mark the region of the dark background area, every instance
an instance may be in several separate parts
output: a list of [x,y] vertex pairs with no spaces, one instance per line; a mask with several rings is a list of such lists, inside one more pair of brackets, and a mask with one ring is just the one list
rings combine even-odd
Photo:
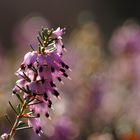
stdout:
[[77,19],[79,15],[82,11],[90,11],[92,14],[93,18],[97,23],[100,27],[104,35],[106,40],[110,37],[112,32],[116,27],[120,25],[125,21],[132,18],[139,22],[140,16],[140,6],[139,1],[125,0],[69,0],[58,0],[60,1],[52,0],[51,1],[45,0],[31,0],[27,1],[27,0],[22,1],[16,0],[8,1],[10,0],[1,0],[0,3],[0,39],[3,46],[9,48],[13,47],[12,36],[13,29],[20,20],[25,17],[33,13],[37,13],[48,19],[53,27],[62,26],[68,27],[67,28],[68,34],[76,25],[77,27]]

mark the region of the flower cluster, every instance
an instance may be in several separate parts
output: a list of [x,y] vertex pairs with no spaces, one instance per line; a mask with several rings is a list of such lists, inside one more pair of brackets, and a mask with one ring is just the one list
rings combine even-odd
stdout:
[[[55,84],[55,79],[56,79],[63,84],[63,82],[61,78],[63,76],[70,79],[70,78],[66,72],[66,70],[70,70],[69,66],[65,63],[62,60],[62,55],[65,50],[62,40],[62,36],[65,32],[65,28],[63,29],[58,28],[55,30],[50,30],[46,28],[43,28],[41,32],[39,34],[38,39],[39,41],[38,50],[34,50],[34,48],[32,51],[25,54],[23,62],[22,62],[20,67],[16,72],[17,77],[18,76],[19,80],[16,81],[16,85],[13,89],[13,94],[18,94],[23,93],[23,99],[25,100],[29,107],[30,112],[25,114],[28,116],[28,125],[32,127],[33,127],[34,130],[39,136],[42,131],[40,119],[40,115],[44,114],[48,119],[49,117],[49,108],[51,108],[52,104],[52,95],[58,97],[59,97],[59,93],[57,88]],[[32,118],[31,116],[30,114],[32,114]]]

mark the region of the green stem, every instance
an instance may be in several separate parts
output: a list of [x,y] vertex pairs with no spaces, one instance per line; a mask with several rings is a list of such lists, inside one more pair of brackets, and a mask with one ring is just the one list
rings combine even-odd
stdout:
[[8,140],[12,140],[16,132],[16,129],[18,125],[20,120],[23,116],[22,116],[26,109],[27,105],[27,101],[24,101],[22,105],[21,111],[18,116],[17,116],[14,124],[9,134]]

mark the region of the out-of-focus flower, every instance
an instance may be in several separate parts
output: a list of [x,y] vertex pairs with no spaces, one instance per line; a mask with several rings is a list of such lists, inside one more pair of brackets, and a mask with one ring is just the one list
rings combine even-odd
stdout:
[[123,55],[127,53],[131,54],[135,54],[133,53],[137,54],[138,53],[139,55],[140,51],[139,43],[140,37],[140,29],[139,25],[138,25],[135,23],[127,22],[127,23],[122,26],[122,27],[115,31],[112,38],[111,39],[110,44],[110,48],[113,54],[116,55],[121,55],[121,54]]
[[111,58],[108,64],[108,66],[105,72],[105,80],[102,89],[101,103],[99,109],[98,114],[103,121],[107,123],[111,123],[112,121],[116,126],[114,127],[119,127],[119,129],[121,128],[125,131],[126,131],[123,125],[123,123],[133,124],[135,127],[139,128],[140,119],[139,118],[140,113],[139,110],[140,102],[139,104],[140,97],[139,93],[140,87],[139,89],[140,79],[140,69],[139,64],[140,56],[140,39],[139,41],[140,33],[140,29],[139,25],[130,23],[129,24],[125,24],[121,27],[114,33],[109,45],[110,45],[111,53]]
[[123,134],[122,138],[120,139],[125,140],[139,140],[140,139],[140,135],[136,132],[132,131],[134,132],[130,132],[126,134]]
[[109,133],[104,133],[102,134],[98,133],[100,134],[96,133],[91,135],[90,135],[87,140],[113,140],[113,138],[111,134]]
[[[105,61],[102,59],[102,49],[101,51],[102,43],[102,39],[99,28],[98,27],[96,23],[92,21],[88,21],[90,22],[85,23],[78,28],[77,28],[73,31],[71,35],[71,39],[69,45],[71,48],[69,49],[68,47],[69,53],[66,57],[66,58],[69,62],[74,72],[72,75],[73,82],[66,84],[68,85],[66,89],[66,91],[71,93],[69,98],[69,94],[67,94],[67,103],[72,110],[72,112],[68,112],[69,116],[74,116],[77,120],[81,121],[86,115],[87,107],[89,104],[88,100],[91,93],[89,89],[90,85],[89,79],[90,80],[98,75],[98,72],[101,71],[101,66],[103,70],[104,65],[105,64],[101,63]],[[80,119],[77,115],[77,111],[80,115]],[[76,60],[78,60],[78,63],[75,63]],[[70,56],[71,55],[74,57],[70,58]],[[75,93],[76,90],[76,95]],[[75,102],[74,104],[72,103]]]
[[59,120],[58,118],[56,122],[55,121],[54,129],[54,133],[47,139],[52,140],[62,140],[60,139],[67,140],[72,139],[76,137],[77,137],[78,133],[78,131],[75,124],[67,117],[62,116]]

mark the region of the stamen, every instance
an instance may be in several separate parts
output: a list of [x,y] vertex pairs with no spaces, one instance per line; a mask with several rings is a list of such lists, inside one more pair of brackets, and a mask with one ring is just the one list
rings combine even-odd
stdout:
[[39,71],[40,73],[43,72],[43,68],[44,67],[40,66]]
[[52,80],[50,83],[51,87],[56,87],[56,86],[53,82]]
[[47,93],[44,93],[43,95],[45,100],[48,101],[48,97]]
[[36,116],[39,118],[40,116],[39,112]]
[[52,101],[50,100],[48,100],[48,106],[50,109],[52,105]]
[[32,63],[28,65],[28,68],[31,68],[32,67]]
[[45,115],[48,119],[49,117],[49,113],[47,112],[46,111]]
[[60,95],[57,90],[54,89],[53,95],[55,95],[57,97]]
[[51,67],[51,72],[54,73],[55,69],[54,67]]
[[39,134],[39,130],[37,129],[36,128],[36,133]]
[[23,70],[25,70],[25,65],[23,64],[21,64],[20,68]]
[[60,77],[57,77],[58,81],[62,83],[60,84],[64,84],[64,83]]
[[64,72],[66,71],[62,68],[60,68],[61,73],[62,72]]
[[45,82],[45,80],[43,76],[41,80],[42,84],[46,83]]
[[63,76],[67,78],[68,76],[68,74],[67,73],[63,73]]
[[62,67],[65,67],[65,63],[63,62],[61,62]]
[[60,77],[57,77],[58,81],[62,82],[60,81],[62,81]]
[[65,64],[65,68],[68,69],[69,69],[69,66]]

